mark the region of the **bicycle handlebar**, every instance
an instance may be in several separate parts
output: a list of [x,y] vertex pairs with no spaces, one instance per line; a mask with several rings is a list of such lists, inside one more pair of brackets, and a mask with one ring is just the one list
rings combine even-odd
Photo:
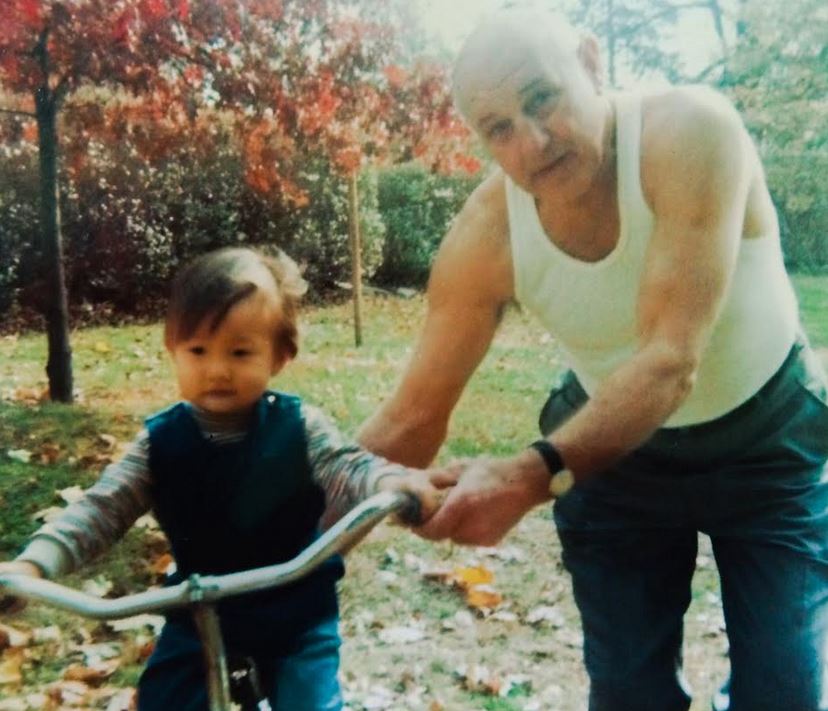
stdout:
[[419,519],[419,501],[414,495],[404,492],[381,492],[364,501],[353,509],[293,559],[284,563],[223,575],[193,575],[187,580],[174,586],[146,591],[113,599],[99,598],[47,580],[19,574],[0,575],[0,588],[13,595],[41,602],[92,619],[118,619],[144,613],[158,613],[203,602],[213,602],[230,596],[282,586],[306,575],[331,556],[357,540],[386,516],[396,511],[405,522],[413,522]]

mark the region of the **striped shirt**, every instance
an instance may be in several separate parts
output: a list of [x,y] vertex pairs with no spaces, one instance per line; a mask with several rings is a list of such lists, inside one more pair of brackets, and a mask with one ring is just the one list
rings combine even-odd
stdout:
[[[122,458],[106,467],[98,481],[84,493],[83,497],[69,505],[60,516],[42,526],[34,535],[18,559],[30,561],[39,566],[49,578],[72,571],[105,551],[124,535],[137,519],[151,509],[151,473],[149,469],[149,434],[144,428],[131,444]],[[387,475],[406,475],[409,470],[362,449],[353,441],[343,436],[333,423],[317,408],[302,403],[301,410],[305,423],[309,462],[313,479],[326,493],[326,521],[334,521],[358,503],[373,494],[380,479]],[[218,445],[238,442],[246,436],[248,418],[213,414],[194,408],[193,413],[204,435]]]

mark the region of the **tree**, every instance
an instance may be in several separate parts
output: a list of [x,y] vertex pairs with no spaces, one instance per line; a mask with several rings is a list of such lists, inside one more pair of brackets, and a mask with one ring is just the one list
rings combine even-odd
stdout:
[[[727,16],[720,0],[569,0],[568,13],[577,25],[589,27],[604,41],[609,86],[618,86],[621,69],[637,77],[658,75],[672,82],[700,81],[723,66],[723,60],[728,51],[727,32]],[[710,66],[695,72],[688,69],[685,57],[672,40],[681,29],[682,23],[695,13],[708,15],[710,20],[711,42],[715,39],[719,55]]]
[[[22,100],[7,110],[35,118],[39,145],[41,210],[41,254],[44,266],[45,305],[49,350],[47,369],[51,398],[68,402],[72,400],[71,356],[59,210],[58,156],[79,170],[91,138],[128,142],[135,151],[155,158],[190,140],[212,141],[215,133],[198,120],[206,112],[220,112],[242,146],[246,182],[267,199],[300,207],[309,200],[298,179],[304,158],[320,154],[345,177],[366,159],[385,160],[413,152],[444,165],[461,155],[455,150],[429,153],[422,143],[444,135],[450,144],[463,136],[448,108],[448,94],[438,72],[421,70],[408,74],[394,65],[394,26],[380,10],[370,14],[355,0],[241,0],[216,0],[191,4],[184,0],[8,0],[0,7],[0,84]],[[74,141],[60,140],[59,129],[75,122]],[[119,98],[101,105],[96,86]],[[400,98],[429,99],[416,107],[399,105]]]
[[728,62],[728,83],[723,87],[731,96],[742,113],[762,155],[769,185],[781,217],[783,242],[788,262],[793,266],[814,268],[828,265],[828,200],[825,177],[828,173],[828,32],[828,7],[820,0],[801,0],[796,13],[790,12],[790,4],[777,0],[743,3],[740,17],[738,38]]

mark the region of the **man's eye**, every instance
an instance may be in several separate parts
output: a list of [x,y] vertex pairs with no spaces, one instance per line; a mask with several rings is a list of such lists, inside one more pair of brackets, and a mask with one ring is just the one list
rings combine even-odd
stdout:
[[499,121],[494,124],[488,129],[487,134],[488,137],[493,140],[502,140],[508,138],[511,133],[511,122],[505,120],[503,121]]
[[524,109],[527,114],[533,115],[544,109],[549,107],[552,103],[554,99],[554,93],[548,90],[542,90],[532,94],[524,106]]

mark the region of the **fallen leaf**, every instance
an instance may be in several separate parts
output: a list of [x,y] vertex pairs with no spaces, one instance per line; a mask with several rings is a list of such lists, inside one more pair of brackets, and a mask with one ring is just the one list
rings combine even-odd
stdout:
[[531,625],[537,625],[544,624],[555,628],[559,628],[565,626],[565,619],[559,609],[549,606],[541,606],[531,609],[526,617],[526,622]]
[[95,352],[104,354],[108,354],[112,351],[111,347],[104,341],[99,341],[94,344],[94,348]]
[[53,683],[49,687],[47,693],[51,701],[56,702],[62,706],[75,706],[86,705],[90,690],[89,686],[83,682],[71,680],[66,680]]
[[15,449],[13,450],[7,450],[7,455],[11,460],[26,464],[30,462],[32,455],[30,451],[23,449]]
[[73,664],[66,668],[62,675],[63,680],[80,682],[92,686],[99,686],[116,671],[120,664],[119,660],[115,659],[99,663],[93,666],[85,666],[78,664]]
[[471,607],[475,609],[494,609],[503,602],[503,596],[488,585],[478,585],[471,588],[466,591],[466,603]]
[[165,575],[170,569],[171,565],[174,565],[174,559],[170,553],[163,553],[154,560],[150,565],[150,569],[157,575]]
[[31,632],[19,630],[11,626],[0,623],[0,633],[7,637],[9,647],[24,647],[29,645],[32,640],[32,636]]
[[406,644],[421,641],[426,637],[425,632],[420,628],[408,626],[397,626],[382,630],[379,634],[380,640],[387,644]]
[[494,574],[488,569],[482,566],[475,566],[473,567],[459,567],[454,569],[452,576],[454,582],[464,589],[468,589],[472,587],[491,583],[494,578]]
[[118,620],[110,620],[105,623],[106,626],[114,631],[119,632],[130,630],[136,630],[148,628],[152,629],[158,635],[165,624],[165,618],[159,615],[142,614]]
[[5,650],[0,658],[0,685],[15,685],[22,683],[22,674],[21,669],[25,656],[25,650],[19,647],[12,647]]
[[34,629],[32,633],[32,641],[37,644],[40,644],[48,642],[59,642],[62,638],[62,634],[60,628],[54,624],[50,626],[44,627]]
[[135,689],[121,689],[110,699],[104,711],[134,711],[137,706],[137,695]]
[[52,443],[44,443],[41,447],[37,455],[38,461],[42,464],[51,465],[58,461],[61,451],[59,445]]
[[98,439],[101,444],[103,444],[107,451],[112,451],[117,447],[118,442],[117,438],[110,434],[100,433],[98,435]]

